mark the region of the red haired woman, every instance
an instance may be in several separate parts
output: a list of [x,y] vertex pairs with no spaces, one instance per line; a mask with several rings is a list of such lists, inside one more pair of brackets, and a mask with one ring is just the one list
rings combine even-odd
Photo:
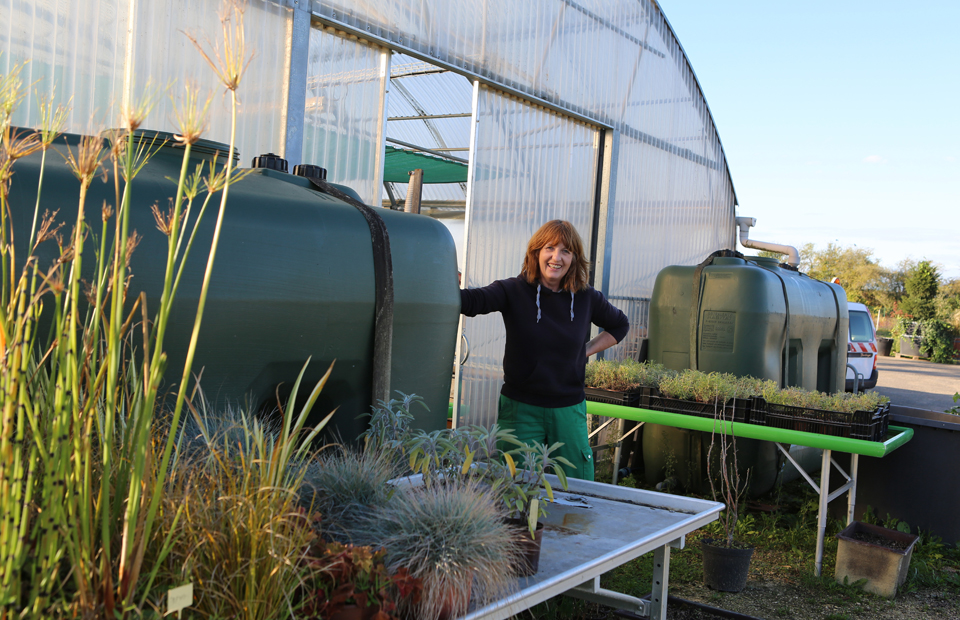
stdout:
[[[584,387],[584,375],[587,358],[616,344],[628,333],[628,318],[587,283],[589,266],[579,234],[570,222],[554,220],[543,225],[529,240],[520,276],[494,282],[486,287],[461,290],[461,313],[467,316],[501,312],[506,331],[506,342],[503,362],[504,380],[498,407],[498,421],[501,427],[512,429],[520,441],[529,442],[535,440],[549,445],[559,441],[565,445],[555,455],[564,457],[574,465],[574,469],[564,467],[568,476],[590,480],[594,478],[592,453],[588,441]],[[591,323],[604,330],[590,341]]]

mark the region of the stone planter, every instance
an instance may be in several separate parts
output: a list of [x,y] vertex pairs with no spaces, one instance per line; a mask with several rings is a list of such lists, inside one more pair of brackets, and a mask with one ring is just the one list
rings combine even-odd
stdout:
[[919,536],[855,521],[837,535],[839,541],[835,573],[835,579],[840,583],[852,583],[865,579],[864,590],[887,598],[893,598],[896,594],[897,589],[906,579],[914,545]]
[[918,337],[913,337],[905,336],[900,338],[899,344],[900,346],[899,354],[902,356],[906,356],[920,358],[921,354],[919,346],[920,340]]

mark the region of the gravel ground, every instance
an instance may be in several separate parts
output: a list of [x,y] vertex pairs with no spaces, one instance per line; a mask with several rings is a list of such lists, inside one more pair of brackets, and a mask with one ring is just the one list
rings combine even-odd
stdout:
[[[771,580],[760,582],[749,582],[745,590],[735,594],[713,592],[706,587],[689,585],[671,587],[672,596],[768,620],[960,620],[960,598],[955,594],[930,589],[899,593],[895,599],[887,600],[880,597],[865,595],[856,600],[838,593],[825,600],[811,596],[809,590],[785,582]],[[671,615],[668,607],[668,614],[671,620],[686,620],[697,616]]]

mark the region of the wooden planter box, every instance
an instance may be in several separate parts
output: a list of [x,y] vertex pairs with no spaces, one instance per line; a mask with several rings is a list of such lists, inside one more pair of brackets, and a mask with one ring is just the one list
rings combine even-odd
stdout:
[[919,536],[855,521],[837,535],[839,541],[835,573],[835,579],[840,583],[853,583],[862,579],[866,580],[863,590],[888,598],[894,597],[899,586],[905,582],[914,546]]

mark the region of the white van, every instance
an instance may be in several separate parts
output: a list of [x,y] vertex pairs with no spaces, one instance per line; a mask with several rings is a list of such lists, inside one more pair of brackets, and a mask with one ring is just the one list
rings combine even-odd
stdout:
[[[876,332],[869,309],[864,304],[848,302],[849,318],[849,327],[847,361],[848,365],[853,366],[861,377],[859,384],[860,391],[876,387],[878,378],[877,361],[878,351],[876,337]],[[845,390],[852,392],[854,388],[854,372],[848,367],[846,371]]]

